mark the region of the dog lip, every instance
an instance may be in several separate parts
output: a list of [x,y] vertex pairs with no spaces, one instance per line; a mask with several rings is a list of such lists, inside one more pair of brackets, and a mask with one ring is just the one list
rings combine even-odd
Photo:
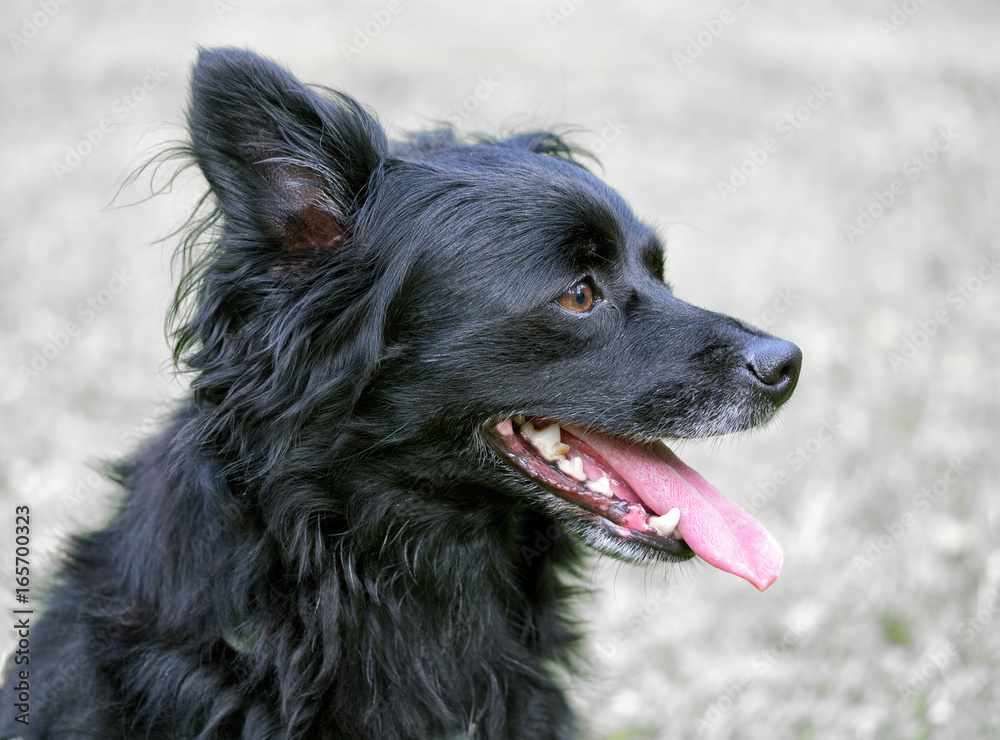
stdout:
[[563,473],[542,458],[524,438],[513,427],[512,419],[508,418],[498,424],[488,426],[484,438],[488,445],[516,470],[526,474],[543,487],[562,499],[578,506],[596,516],[598,522],[608,531],[619,537],[671,555],[676,559],[688,559],[694,556],[694,552],[683,540],[662,534],[649,525],[648,518],[656,513],[650,511],[634,493],[635,501],[629,501],[615,496],[609,497],[592,491]]
[[[746,580],[763,592],[779,576],[783,563],[782,548],[760,523],[684,463],[663,443],[636,442],[626,437],[568,422],[561,424],[551,419],[518,417],[495,425],[496,443],[509,461],[562,498],[597,513],[606,527],[626,527],[617,533],[632,541],[641,533],[649,538],[663,537],[663,550],[672,548],[682,539],[685,553],[692,552],[711,565]],[[611,481],[611,499],[600,500],[600,492],[589,490],[564,477],[551,464],[555,459],[545,452],[551,443],[548,427],[558,423],[559,439],[572,459],[583,458],[585,473],[592,482],[598,474]],[[681,513],[675,531],[664,537],[654,526],[649,513],[664,517],[675,509]],[[545,442],[540,448],[535,438],[538,426],[544,431]]]
[[686,465],[663,443],[638,445],[624,438],[568,424],[564,434],[571,440],[579,440],[579,449],[590,448],[619,475],[645,506],[663,516],[676,507],[681,515],[677,530],[695,553],[709,564],[746,580],[763,592],[779,575],[783,562],[781,547],[765,528],[739,505],[729,499],[694,470]]

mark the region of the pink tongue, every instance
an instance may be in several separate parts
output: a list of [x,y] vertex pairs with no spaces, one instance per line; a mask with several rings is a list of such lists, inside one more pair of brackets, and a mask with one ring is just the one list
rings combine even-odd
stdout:
[[762,591],[775,581],[783,565],[783,555],[779,544],[755,519],[711,485],[695,471],[686,465],[664,444],[658,443],[649,451],[621,440],[579,430],[573,430],[623,478],[649,508],[661,515],[676,507],[682,512],[678,530],[692,550],[705,561],[716,567],[745,579]]

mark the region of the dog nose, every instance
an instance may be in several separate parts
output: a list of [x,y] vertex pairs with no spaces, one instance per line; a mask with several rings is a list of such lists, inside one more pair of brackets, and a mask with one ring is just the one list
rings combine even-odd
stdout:
[[788,400],[797,384],[802,360],[801,350],[793,343],[772,337],[758,337],[744,352],[746,367],[758,383],[759,389],[769,397],[776,407]]

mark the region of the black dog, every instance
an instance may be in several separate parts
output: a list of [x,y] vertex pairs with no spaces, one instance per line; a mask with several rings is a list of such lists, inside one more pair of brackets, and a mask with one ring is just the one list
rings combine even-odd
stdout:
[[[747,429],[768,420],[793,391],[801,363],[798,349],[735,320],[680,302],[663,282],[663,244],[618,195],[581,166],[576,152],[553,133],[466,144],[442,130],[391,146],[377,122],[350,97],[308,89],[276,65],[244,51],[202,52],[193,77],[190,151],[209,183],[218,208],[194,229],[213,241],[180,283],[177,357],[193,372],[192,397],[167,429],[115,474],[128,495],[108,528],[76,539],[46,612],[31,634],[30,665],[13,666],[3,698],[3,738],[194,738],[570,738],[576,727],[552,668],[571,665],[576,637],[566,604],[584,544],[629,561],[679,561],[696,555],[765,589],[781,569],[781,551],[762,527],[678,460],[658,439],[699,437]],[[19,670],[28,670],[30,690],[18,690]]]

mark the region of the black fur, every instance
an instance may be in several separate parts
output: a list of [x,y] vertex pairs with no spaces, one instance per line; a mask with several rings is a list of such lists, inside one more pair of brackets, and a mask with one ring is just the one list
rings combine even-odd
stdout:
[[[78,738],[571,738],[576,728],[553,669],[570,665],[576,638],[567,606],[583,541],[606,552],[635,559],[670,560],[671,555],[618,542],[575,506],[550,494],[500,459],[483,441],[488,429],[517,412],[569,421],[640,440],[701,436],[746,429],[768,419],[783,399],[758,379],[787,347],[736,320],[682,303],[663,282],[662,244],[616,193],[584,169],[572,147],[547,132],[465,144],[443,130],[390,146],[378,122],[346,95],[306,88],[282,69],[246,51],[203,51],[195,68],[190,112],[191,152],[211,186],[217,208],[196,231],[216,234],[180,284],[177,358],[193,372],[192,396],[165,431],[116,472],[127,496],[108,528],[76,539],[45,614],[31,634],[31,725],[16,723],[11,677],[3,695],[1,737],[68,740]],[[582,279],[593,285],[598,303],[586,314],[571,313],[554,302]],[[523,549],[554,524],[577,536],[556,536],[542,557],[525,557]]]

